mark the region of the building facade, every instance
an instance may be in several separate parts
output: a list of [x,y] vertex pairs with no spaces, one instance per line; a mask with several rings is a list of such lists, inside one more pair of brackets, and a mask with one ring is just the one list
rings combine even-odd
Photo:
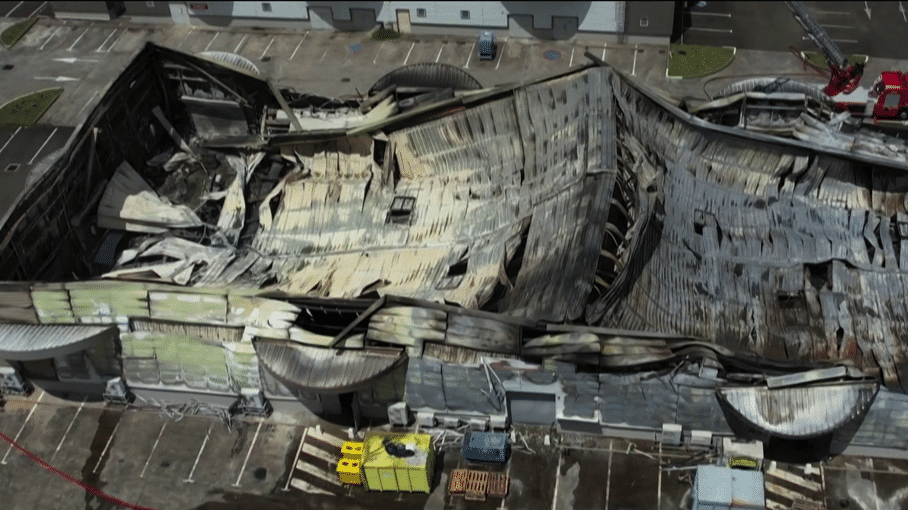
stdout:
[[550,3],[538,2],[335,2],[224,2],[220,1],[180,2],[51,2],[57,17],[72,19],[111,19],[120,15],[138,23],[169,23],[219,27],[260,27],[305,30],[369,31],[381,26],[412,34],[474,36],[478,30],[492,31],[499,37],[568,40],[582,39],[617,43],[668,44],[677,3],[668,1],[650,2],[610,2],[606,1],[560,2],[555,10]]

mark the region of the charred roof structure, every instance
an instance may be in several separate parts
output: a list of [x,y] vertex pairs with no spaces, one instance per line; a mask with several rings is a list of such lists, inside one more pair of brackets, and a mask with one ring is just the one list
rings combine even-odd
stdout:
[[473,420],[479,429],[511,422],[553,424],[575,430],[651,435],[668,422],[720,434],[807,440],[825,436],[838,452],[851,443],[908,450],[903,294],[908,236],[904,163],[872,154],[717,125],[692,116],[599,61],[545,80],[486,89],[462,71],[434,65],[409,66],[383,77],[364,99],[340,100],[283,90],[231,55],[193,56],[149,44],[108,90],[57,161],[21,197],[0,228],[0,318],[5,324],[0,352],[22,376],[51,391],[103,392],[107,380],[121,375],[139,396],[194,395],[225,406],[254,390],[276,403],[302,403],[324,414],[387,416],[387,405],[404,400],[426,425]]

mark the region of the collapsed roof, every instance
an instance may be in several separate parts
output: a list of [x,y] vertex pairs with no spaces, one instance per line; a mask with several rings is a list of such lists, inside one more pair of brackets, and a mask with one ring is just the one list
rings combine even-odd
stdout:
[[[610,68],[588,66],[539,82],[482,90],[452,83],[399,92],[391,78],[364,101],[334,100],[282,90],[256,75],[150,44],[115,83],[61,158],[20,200],[0,228],[0,277],[8,281],[141,281],[199,290],[228,286],[285,298],[351,300],[393,295],[501,313],[486,323],[472,319],[459,326],[448,310],[444,324],[427,312],[402,327],[388,310],[354,332],[372,343],[425,335],[493,335],[514,317],[535,333],[526,337],[515,327],[500,334],[514,345],[506,352],[614,367],[674,359],[687,348],[742,352],[801,363],[846,359],[865,370],[880,369],[888,387],[905,392],[902,290],[906,281],[908,226],[902,165],[874,156],[711,125],[677,109]],[[320,356],[284,342],[265,345],[272,371],[288,380],[302,378],[291,365]],[[45,322],[41,305],[9,285],[9,298],[0,298],[0,318],[16,322]],[[393,370],[401,360],[390,354],[361,369],[372,374]],[[544,322],[610,327],[548,333]],[[620,330],[651,332],[646,340],[625,341]],[[66,289],[53,303],[71,300]],[[340,382],[320,385],[334,392]]]

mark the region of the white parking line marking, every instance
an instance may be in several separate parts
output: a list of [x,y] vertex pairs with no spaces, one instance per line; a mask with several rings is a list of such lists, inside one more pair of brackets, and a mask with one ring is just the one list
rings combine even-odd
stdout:
[[435,62],[437,63],[439,60],[445,45],[445,43],[442,43],[442,44],[437,55]]
[[605,61],[606,52],[607,48],[607,43],[604,43],[603,51],[602,52],[602,56],[601,60]]
[[413,49],[415,46],[415,42],[413,42],[402,65],[406,65],[410,55],[411,54]]
[[822,27],[826,28],[847,29],[852,29],[856,28],[854,26],[838,25],[833,25],[821,24]]
[[634,58],[632,72],[632,76],[635,75],[636,62],[638,53],[637,44],[635,44],[634,53]]
[[85,32],[78,37],[74,42],[68,49],[67,51],[73,51],[73,49],[75,46],[84,35],[88,32],[88,28],[86,28]]
[[905,9],[901,1],[899,1],[899,10],[900,12],[903,16],[903,20],[906,22],[908,22],[908,17],[906,17],[906,14]]
[[16,130],[10,138],[6,141],[2,147],[0,147],[0,154],[5,149],[16,135],[21,130],[21,126],[16,129]]
[[198,453],[188,478],[183,480],[186,483],[194,483],[192,477],[197,466],[199,462],[201,454],[202,454],[210,436],[210,432],[212,425],[209,425],[206,435]]
[[[14,443],[18,441],[19,438],[25,427],[30,420],[33,414],[45,393],[42,391],[26,418],[13,440]],[[5,465],[7,464],[7,458],[13,447],[12,444],[9,447],[7,452],[4,456],[0,464]]]
[[54,128],[54,129],[32,158],[28,163],[28,164],[32,164],[33,162],[41,152],[59,128]]
[[57,27],[52,33],[46,40],[39,49],[39,50],[43,50],[44,48],[48,43],[56,34],[62,27]]
[[33,17],[46,6],[48,2],[46,1],[28,16],[29,18]]
[[239,49],[246,40],[248,38],[248,34],[246,35],[244,35],[243,39],[238,44],[235,49],[233,53],[237,53]]
[[12,9],[8,12],[6,14],[4,17],[8,17],[24,3],[24,0],[22,0]]
[[552,510],[555,510],[558,498],[558,494],[560,479],[560,471],[562,466],[563,458],[563,452],[559,447],[559,460],[558,467],[555,473],[556,477],[553,494],[552,506]]
[[465,69],[468,69],[469,67],[470,60],[472,56],[474,48],[475,48],[475,41],[471,47],[467,62],[466,61]]
[[122,421],[118,421],[109,438],[93,470],[93,473],[97,473],[98,467],[99,469],[100,464],[109,448],[112,441],[117,431],[119,426]]
[[258,426],[258,427],[251,443],[240,472],[236,481],[233,485],[235,487],[239,487],[241,478],[244,472],[250,456],[260,431],[262,424],[260,420]]
[[308,428],[304,428],[303,432],[297,451],[295,458],[293,462],[292,467],[289,474],[288,473],[288,478],[283,491],[289,491],[289,487],[290,483],[293,479],[293,471],[298,462],[300,454],[302,450],[303,444],[307,436]]
[[262,54],[263,55],[259,58],[261,59],[265,57],[267,53],[268,49],[270,49],[271,45],[272,45],[274,40],[274,36],[272,36],[272,37]]
[[572,50],[571,55],[569,63],[569,67],[572,67],[573,63],[574,54],[575,50],[573,47]]
[[77,116],[82,113],[85,109],[92,101],[97,94],[97,92],[95,92],[91,97],[83,106],[77,113]]
[[50,462],[52,462],[64,443],[66,438],[77,418],[84,406],[87,397],[85,397],[80,405],[77,410],[69,425],[63,435],[55,451],[51,457]]
[[[496,64],[495,68],[496,70],[499,68],[503,55],[501,50],[499,50],[498,61]],[[507,40],[507,38],[505,38],[502,43],[502,46],[504,46],[504,44]]]
[[117,30],[115,29],[104,41],[95,51],[96,52],[101,52],[101,49],[116,32]]
[[838,15],[843,15],[850,16],[851,14],[852,13],[841,11],[813,11],[817,14]]
[[325,57],[328,51],[327,47],[325,51],[319,60],[321,63]]
[[731,14],[727,13],[717,13],[707,12],[691,11],[692,16],[693,15],[707,15],[724,17],[731,18]]
[[111,44],[105,52],[109,53],[116,44],[122,37],[122,36],[126,34],[127,30],[124,30]]
[[154,452],[165,429],[167,424],[166,420],[163,424],[158,436],[148,457],[139,478],[144,478],[144,474],[149,464]]
[[375,59],[373,60],[373,64],[376,64],[378,56],[380,55],[381,50],[383,47],[385,43],[386,42],[382,42],[379,49],[378,50]]
[[708,32],[729,33],[733,33],[733,29],[716,29],[704,28],[690,27],[686,30],[703,31]]
[[218,36],[220,32],[216,32],[214,36],[210,42],[208,43],[203,51],[205,51],[207,52],[212,44]]
[[605,500],[605,510],[608,510],[608,505],[610,490],[611,469],[612,459],[612,453],[613,455],[612,446],[613,442],[614,441],[610,440],[609,445],[609,456],[607,468],[607,480]]
[[659,479],[658,477],[657,492],[657,510],[661,510],[661,498],[662,474],[662,470],[660,466],[662,465],[662,445],[660,442],[659,447],[659,457],[657,469],[658,469],[658,473]]
[[304,41],[309,32],[310,31],[307,31],[302,38],[288,60],[292,60],[296,53],[299,48]]

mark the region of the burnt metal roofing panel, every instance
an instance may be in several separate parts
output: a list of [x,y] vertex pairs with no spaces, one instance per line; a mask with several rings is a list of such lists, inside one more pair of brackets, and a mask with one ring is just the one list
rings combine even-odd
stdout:
[[772,390],[764,387],[723,387],[716,390],[722,402],[747,422],[761,430],[786,437],[814,437],[834,430],[867,412],[873,401],[879,387],[875,382],[840,384],[806,387],[793,387]]
[[87,348],[104,336],[113,336],[116,328],[112,326],[62,326],[40,325],[5,324],[0,323],[0,359],[24,361],[50,358],[72,353]]
[[375,94],[393,84],[399,87],[415,87],[452,88],[456,90],[478,90],[482,88],[481,83],[468,73],[461,69],[447,64],[433,63],[419,63],[398,68],[381,77],[369,90],[369,95]]
[[330,393],[340,393],[354,390],[367,386],[381,376],[389,372],[406,360],[406,355],[401,351],[394,349],[339,350],[304,346],[292,342],[258,339],[255,343],[256,351],[262,364],[284,384],[302,391],[316,391]]

